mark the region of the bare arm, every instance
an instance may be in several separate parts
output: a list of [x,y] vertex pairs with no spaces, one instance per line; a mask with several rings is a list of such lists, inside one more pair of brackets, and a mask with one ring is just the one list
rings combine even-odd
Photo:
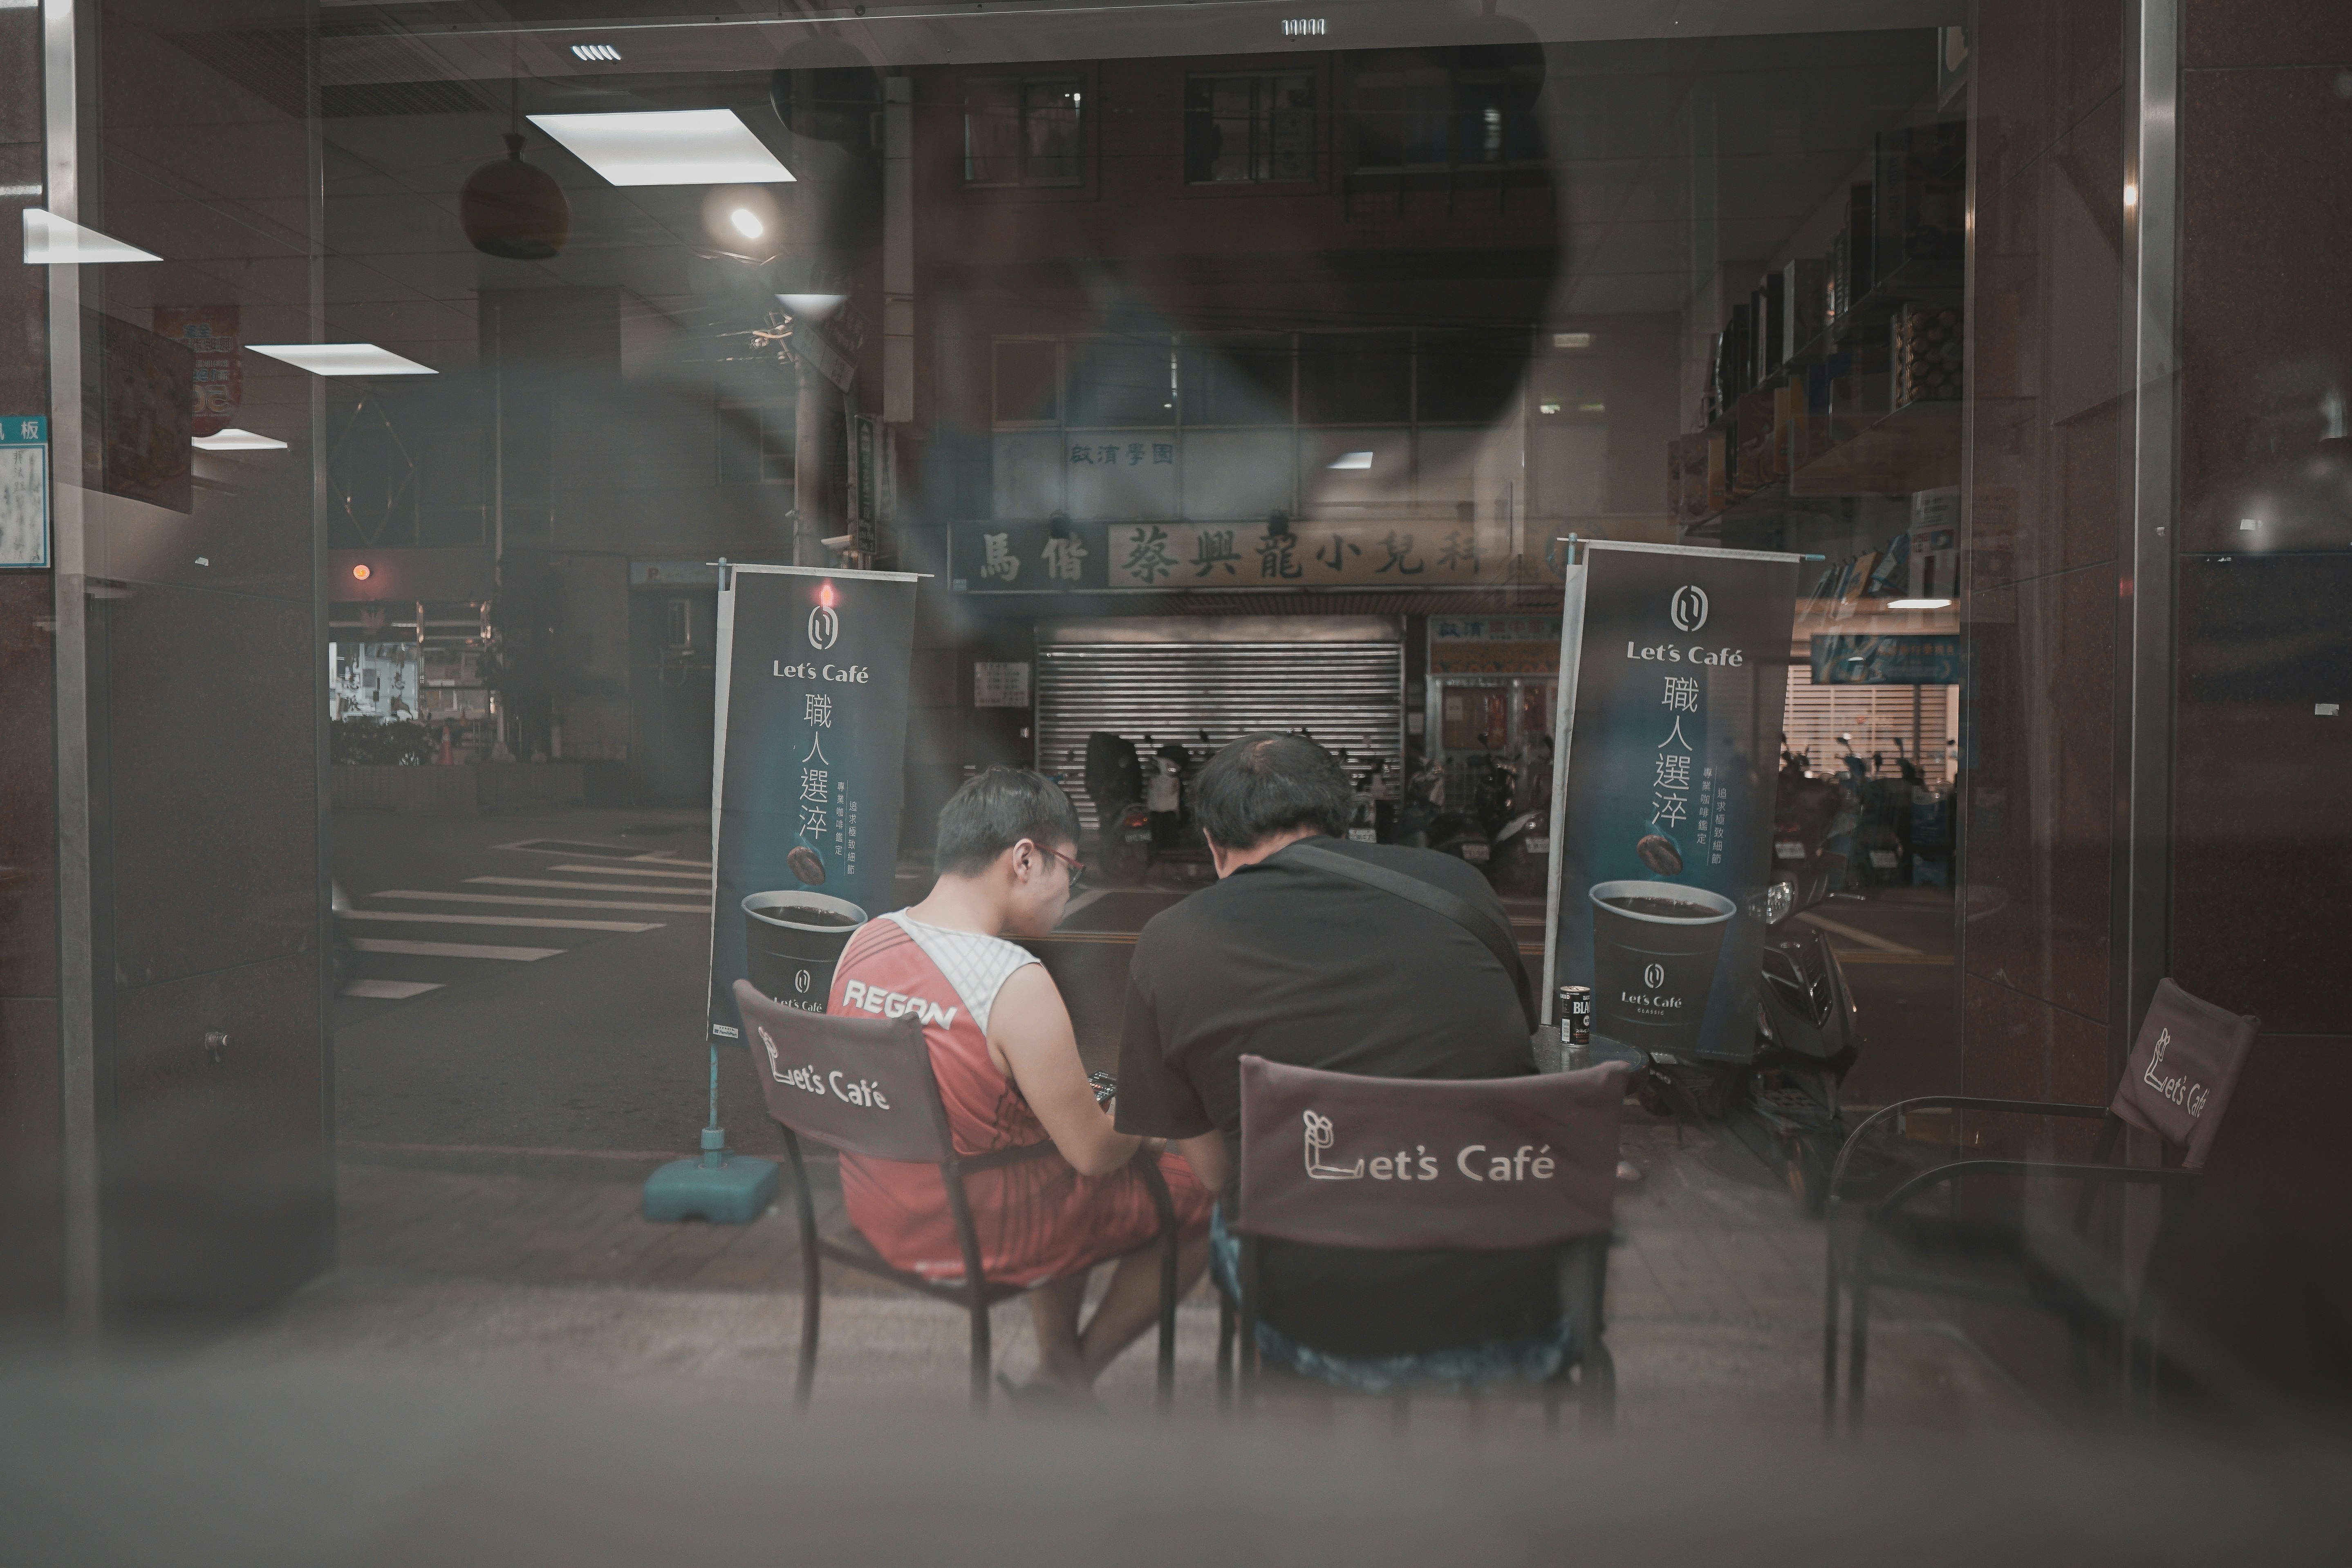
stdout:
[[1226,1143],[1223,1132],[1213,1130],[1204,1134],[1175,1142],[1175,1146],[1181,1151],[1203,1187],[1213,1195],[1221,1193],[1230,1173]]
[[1143,1140],[1116,1131],[1111,1117],[1097,1106],[1076,1048],[1073,1026],[1058,990],[1041,964],[1030,964],[1015,972],[1000,989],[990,1015],[988,1042],[992,1058],[1018,1088],[1062,1155],[1083,1175],[1098,1176],[1116,1171],[1132,1157]]

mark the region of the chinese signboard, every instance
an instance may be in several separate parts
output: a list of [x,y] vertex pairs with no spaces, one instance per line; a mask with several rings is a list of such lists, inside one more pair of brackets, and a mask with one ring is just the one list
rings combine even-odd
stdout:
[[951,538],[951,576],[956,591],[971,593],[1365,586],[1447,586],[1509,582],[1517,563],[1496,537],[1463,522],[1301,522],[1289,523],[1150,521],[1127,523],[972,522],[955,525]]
[[1466,674],[1555,674],[1559,667],[1560,624],[1559,617],[1519,616],[1432,616],[1429,620],[1429,673],[1433,675]]
[[1811,638],[1811,681],[1815,685],[1871,684],[1948,685],[1961,682],[1961,642],[1957,634],[1868,636],[1817,635]]
[[892,906],[917,579],[913,574],[776,566],[736,567],[720,589],[715,772],[719,790],[714,836],[714,918],[708,1018],[712,1036],[735,1040],[740,1028],[730,988],[741,977],[784,1004],[823,1011],[834,961],[857,924]]
[[39,416],[10,416],[0,418],[0,568],[46,568],[49,563],[49,548],[47,419]]
[[1584,563],[1571,567],[1563,610],[1561,700],[1570,720],[1560,729],[1548,934],[1547,997],[1564,983],[1592,988],[1596,1041],[1663,1059],[1749,1060],[1764,925],[1758,910],[1769,876],[1773,807],[1799,556],[1591,542]]

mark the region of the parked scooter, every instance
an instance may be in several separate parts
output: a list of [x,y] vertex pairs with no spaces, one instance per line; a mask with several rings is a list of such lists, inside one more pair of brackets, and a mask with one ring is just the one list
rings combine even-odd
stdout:
[[1819,1214],[1826,1199],[1828,1177],[1847,1132],[1840,1104],[1841,1085],[1856,1059],[1859,1039],[1853,995],[1825,933],[1793,918],[1830,898],[1845,878],[1844,857],[1825,853],[1807,872],[1774,883],[1763,898],[1766,926],[1753,1059],[1738,1064],[1649,1060],[1637,1084],[1638,1099],[1651,1112],[1718,1124],[1782,1175],[1809,1214]]

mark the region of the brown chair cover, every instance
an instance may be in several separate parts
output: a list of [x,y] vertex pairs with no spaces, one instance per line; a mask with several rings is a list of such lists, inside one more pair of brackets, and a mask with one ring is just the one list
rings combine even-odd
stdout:
[[1297,1242],[1372,1248],[1522,1249],[1607,1232],[1612,1223],[1626,1067],[1615,1062],[1575,1072],[1489,1080],[1398,1079],[1320,1071],[1245,1056],[1241,1060],[1242,1140],[1238,1230]]
[[2160,981],[2110,1108],[2123,1121],[2183,1149],[2183,1168],[2201,1170],[2261,1023],[2257,1016],[2233,1015],[2189,994],[2167,978]]
[[951,1155],[950,1136],[920,1024],[910,1016],[887,1021],[821,1015],[780,1005],[740,979],[733,986],[758,1078],[772,1116],[792,1131],[841,1151],[877,1159],[936,1163]]

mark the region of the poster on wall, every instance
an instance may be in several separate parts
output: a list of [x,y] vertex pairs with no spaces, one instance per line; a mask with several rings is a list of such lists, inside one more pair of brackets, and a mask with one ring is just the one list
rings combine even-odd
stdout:
[[713,929],[707,1014],[710,1037],[733,1042],[741,1035],[731,987],[740,977],[787,1006],[824,1012],[839,955],[859,925],[890,907],[898,848],[917,574],[803,567],[737,565],[724,570],[719,597],[719,669],[713,786]]
[[153,317],[154,331],[163,337],[181,343],[190,351],[194,360],[191,403],[191,435],[197,437],[212,436],[233,425],[242,398],[238,306],[226,305],[201,307],[156,307]]
[[1745,1061],[1751,1058],[1780,748],[1795,605],[1799,555],[1591,541],[1570,570],[1563,610],[1553,843],[1547,917],[1546,1009],[1555,1014],[1559,985],[1591,987],[1595,1048],[1661,1060]]
[[0,418],[0,568],[47,568],[49,564],[49,537],[47,416],[10,416]]

